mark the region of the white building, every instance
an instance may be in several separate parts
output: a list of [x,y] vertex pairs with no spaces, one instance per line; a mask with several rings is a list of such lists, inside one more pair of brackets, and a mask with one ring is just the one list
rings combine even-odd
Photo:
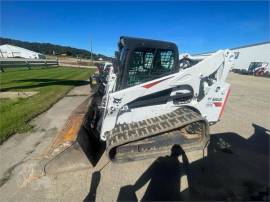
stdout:
[[[260,66],[270,69],[270,42],[262,42],[264,43],[260,43],[243,46],[229,49],[234,52],[235,56],[235,62],[234,69],[243,69],[248,70],[249,67],[254,65],[259,67]],[[206,57],[212,54],[212,52],[208,53],[205,53],[193,55],[191,57],[198,58]]]
[[0,58],[20,58],[37,59],[45,59],[46,57],[46,56],[40,53],[35,52],[30,50],[15,46],[7,44],[3,45],[0,45]]

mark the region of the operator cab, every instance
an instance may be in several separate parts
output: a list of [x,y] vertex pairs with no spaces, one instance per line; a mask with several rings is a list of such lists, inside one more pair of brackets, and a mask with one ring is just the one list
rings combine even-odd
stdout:
[[127,37],[123,36],[120,39],[118,46],[119,46],[119,52],[116,54],[115,71],[117,75],[116,90],[119,90],[134,86],[145,82],[163,77],[167,75],[175,73],[179,71],[178,51],[177,47],[174,43],[170,42],[160,41],[147,39]]

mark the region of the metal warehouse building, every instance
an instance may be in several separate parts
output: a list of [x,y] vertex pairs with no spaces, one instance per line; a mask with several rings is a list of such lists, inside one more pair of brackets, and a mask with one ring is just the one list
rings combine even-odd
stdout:
[[[229,49],[235,53],[235,62],[234,69],[243,69],[248,70],[248,68],[252,66],[261,67],[265,67],[270,70],[270,42],[262,42],[264,43],[259,43]],[[194,58],[198,58],[207,56],[211,55],[212,52],[208,53],[205,53],[193,55]]]
[[0,45],[0,58],[19,58],[36,59],[44,59],[47,57],[44,55],[39,53],[23,48],[7,44],[3,45]]

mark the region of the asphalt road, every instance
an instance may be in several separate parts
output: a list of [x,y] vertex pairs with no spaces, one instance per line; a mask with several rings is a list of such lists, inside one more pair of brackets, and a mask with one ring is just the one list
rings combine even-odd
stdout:
[[[26,134],[17,134],[0,146],[1,178],[0,201],[79,201],[86,200],[107,201],[144,199],[149,200],[154,200],[153,196],[168,197],[175,200],[243,200],[247,199],[252,200],[268,199],[269,191],[269,159],[270,99],[269,95],[270,89],[270,79],[234,74],[230,74],[229,81],[232,85],[231,92],[224,114],[220,122],[210,128],[211,136],[211,143],[208,148],[208,156],[185,165],[183,161],[177,162],[173,159],[167,158],[152,159],[122,164],[110,164],[104,153],[95,167],[80,170],[49,175],[34,179],[28,177],[31,173],[33,168],[28,161],[41,154],[64,124],[69,114],[84,100],[86,96],[67,96],[45,113],[36,118],[32,123],[36,126],[34,132]],[[78,94],[84,89],[86,93],[88,85],[72,90]],[[184,166],[188,166],[188,172],[184,172]]]

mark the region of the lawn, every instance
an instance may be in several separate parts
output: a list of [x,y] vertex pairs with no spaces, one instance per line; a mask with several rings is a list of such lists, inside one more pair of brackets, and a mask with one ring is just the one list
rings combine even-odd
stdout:
[[18,132],[25,132],[32,128],[28,123],[34,117],[48,109],[68,92],[72,88],[76,86],[82,85],[87,83],[86,79],[88,79],[90,75],[94,70],[92,69],[71,68],[65,67],[59,67],[57,68],[45,68],[47,69],[37,68],[30,70],[19,68],[6,69],[4,73],[0,73],[0,83],[1,81],[0,91],[37,91],[38,93],[31,97],[26,98],[4,99],[0,99],[0,144],[11,135]]

